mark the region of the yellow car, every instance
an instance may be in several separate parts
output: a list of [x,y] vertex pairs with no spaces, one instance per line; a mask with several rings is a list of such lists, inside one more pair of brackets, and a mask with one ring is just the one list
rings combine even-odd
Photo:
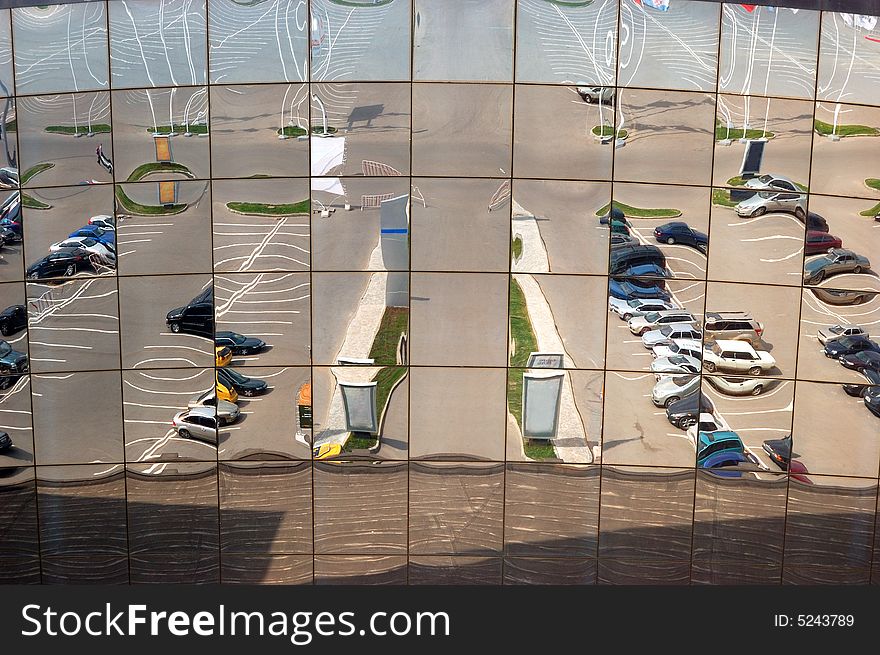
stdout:
[[340,455],[342,451],[341,445],[337,444],[323,444],[314,448],[313,449],[313,458],[319,460],[328,459]]
[[218,380],[217,379],[216,385],[217,399],[223,400],[235,403],[238,399],[238,393],[234,388],[228,387]]
[[229,347],[225,346],[215,347],[215,359],[217,368],[225,366],[231,362],[233,353]]

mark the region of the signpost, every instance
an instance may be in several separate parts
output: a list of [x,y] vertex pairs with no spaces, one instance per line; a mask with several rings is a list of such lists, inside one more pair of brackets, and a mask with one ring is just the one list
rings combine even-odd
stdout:
[[523,377],[522,422],[523,436],[527,438],[548,440],[555,438],[557,434],[562,385],[565,372],[539,373],[524,372]]

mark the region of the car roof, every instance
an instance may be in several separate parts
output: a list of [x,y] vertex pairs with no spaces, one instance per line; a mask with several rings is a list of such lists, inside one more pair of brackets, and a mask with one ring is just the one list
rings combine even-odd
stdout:
[[216,411],[214,407],[197,406],[188,410],[188,415],[193,415],[214,418],[216,415]]
[[752,316],[750,312],[740,311],[719,311],[717,312],[714,311],[710,312],[706,312],[705,315],[707,319],[719,320],[732,319],[752,320]]
[[753,352],[754,348],[747,341],[733,340],[730,339],[726,340],[717,340],[715,343],[725,350],[729,350],[743,352]]
[[701,440],[705,440],[709,443],[714,443],[719,441],[734,440],[741,441],[741,439],[737,433],[730,430],[717,430],[715,431],[700,431],[699,436]]

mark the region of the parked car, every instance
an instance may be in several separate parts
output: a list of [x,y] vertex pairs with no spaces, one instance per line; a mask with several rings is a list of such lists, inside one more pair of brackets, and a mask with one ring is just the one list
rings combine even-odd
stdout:
[[12,440],[8,433],[4,431],[0,431],[0,453],[6,452],[11,449],[14,445]]
[[674,309],[678,309],[676,304],[668,301],[649,299],[635,299],[625,300],[611,296],[609,299],[609,310],[617,314],[623,320],[629,321],[633,317],[643,315],[650,312]]
[[188,439],[196,439],[216,445],[218,441],[217,434],[218,422],[215,407],[195,407],[176,414],[172,420],[172,424],[180,437]]
[[90,268],[88,252],[81,248],[62,248],[56,251],[52,252],[30,265],[26,271],[27,279],[63,277],[73,277],[78,271]]
[[0,340],[0,376],[17,376],[28,372],[29,368],[28,356],[24,353],[14,350],[8,342]]
[[105,230],[112,231],[116,231],[116,221],[114,216],[103,214],[90,217],[88,223],[90,225],[94,225],[100,227]]
[[862,398],[868,388],[874,386],[880,386],[880,372],[871,370],[870,369],[863,372],[867,382],[866,384],[860,383],[847,383],[842,385],[843,389],[848,395]]
[[265,341],[252,337],[247,337],[241,334],[230,331],[219,331],[215,333],[215,346],[227,346],[234,355],[252,355],[261,352],[266,346]]
[[793,191],[798,191],[799,189],[795,182],[786,176],[770,174],[763,175],[754,177],[746,181],[745,188],[760,190],[773,190],[775,189]]
[[175,333],[186,333],[213,339],[214,332],[213,286],[209,286],[185,306],[172,309],[166,314],[166,323],[171,331]]
[[693,324],[687,323],[673,323],[675,324],[666,325],[658,329],[649,331],[642,335],[642,342],[645,348],[651,349],[661,343],[667,342],[671,342],[675,339],[692,339],[697,340],[702,338],[702,334],[699,327]]
[[676,355],[684,355],[692,357],[701,362],[703,350],[703,344],[701,339],[674,339],[669,343],[660,343],[652,348],[652,353],[655,358],[659,358],[668,357]]
[[227,365],[231,362],[233,354],[231,349],[226,346],[215,346],[215,366],[219,368]]
[[91,237],[103,244],[111,245],[111,247],[115,245],[115,231],[107,230],[96,225],[87,225],[71,233],[68,238],[81,237]]
[[722,376],[710,375],[705,377],[713,387],[724,394],[737,396],[752,395],[756,396],[761,394],[766,387],[768,380],[760,378],[749,378],[729,376]]
[[56,251],[67,248],[81,248],[94,257],[102,264],[111,265],[115,265],[117,259],[115,249],[113,245],[100,242],[92,237],[74,237],[52,244],[49,248],[50,252]]
[[239,395],[248,397],[258,395],[264,393],[268,388],[267,383],[263,380],[248,377],[243,375],[233,368],[227,367],[216,369],[217,378],[224,386],[234,388]]
[[612,104],[614,97],[614,87],[602,86],[578,86],[577,91],[584,101],[590,103]]
[[678,400],[667,405],[665,410],[667,418],[672,425],[680,429],[685,430],[696,423],[701,413],[707,412],[711,413],[715,411],[714,406],[710,398],[696,388],[695,390]]
[[878,417],[880,417],[880,386],[873,386],[867,389],[863,397],[863,401],[867,409],[873,414]]
[[704,347],[703,364],[708,373],[718,370],[740,371],[747,372],[752,377],[768,371],[776,366],[776,361],[769,352],[755,350],[752,345],[745,341],[727,340],[718,340]]
[[792,213],[802,219],[806,216],[807,194],[785,191],[765,190],[756,193],[752,196],[738,203],[734,208],[737,215],[744,218],[757,217],[769,212],[783,212]]
[[880,352],[880,345],[871,340],[866,337],[860,336],[847,336],[827,342],[823,350],[825,356],[833,359],[837,359],[845,355],[849,355],[864,351],[869,351]]
[[724,339],[743,340],[755,345],[761,343],[764,329],[763,324],[754,319],[749,312],[705,312],[705,323],[703,327],[707,340],[720,340]]
[[858,371],[862,373],[871,370],[880,372],[880,353],[875,351],[867,350],[839,357],[839,361],[844,367]]
[[709,454],[699,463],[699,467],[714,475],[722,477],[740,478],[747,472],[761,470],[746,452],[737,452],[734,450],[723,450]]
[[655,406],[660,407],[668,407],[691,393],[698,392],[700,387],[700,375],[684,375],[682,376],[674,376],[662,378],[656,382],[652,390],[652,401]]
[[656,312],[650,312],[641,316],[633,317],[628,322],[628,327],[631,333],[640,336],[651,330],[658,329],[664,325],[676,323],[683,323],[696,324],[700,321],[692,314],[684,310],[664,310]]
[[612,230],[610,237],[610,242],[612,247],[622,245],[633,244],[639,242],[629,234],[624,234],[619,232],[615,232]]
[[234,403],[238,401],[239,397],[237,392],[234,387],[227,386],[218,379],[216,383],[215,388],[218,399]]
[[819,287],[810,287],[810,291],[816,298],[825,303],[833,305],[858,305],[869,301],[877,296],[877,292],[872,292],[860,290],[831,289]]
[[700,432],[710,432],[730,430],[730,427],[723,418],[710,412],[703,412],[699,414],[698,422],[687,428],[686,432],[688,437],[690,437],[694,443],[697,443],[697,437]]
[[716,453],[723,452],[730,452],[744,454],[745,448],[741,439],[737,433],[730,430],[719,430],[715,431],[699,431],[696,442],[697,452],[697,467],[703,467],[708,457]]
[[622,275],[628,268],[644,264],[655,264],[661,268],[666,268],[666,259],[664,253],[658,247],[653,245],[631,244],[611,247],[609,257],[609,274],[614,275]]
[[189,401],[188,406],[191,409],[197,407],[209,407],[214,408],[216,416],[223,425],[234,423],[240,416],[240,409],[235,403],[224,400],[218,400],[216,389],[210,389],[195,396]]
[[792,451],[792,437],[790,433],[785,438],[765,440],[762,445],[762,447],[772,461],[782,470],[788,470]]
[[619,207],[612,205],[608,212],[599,217],[598,221],[600,225],[607,225],[612,221],[619,221],[631,228],[632,226],[630,222],[626,219],[625,214]]
[[804,284],[818,284],[831,275],[842,273],[852,273],[857,274],[870,269],[870,261],[865,257],[847,249],[833,249],[824,255],[807,261],[804,265]]
[[318,460],[330,459],[339,455],[342,453],[342,448],[340,444],[330,443],[326,443],[313,447],[313,459]]
[[825,253],[833,249],[842,247],[842,240],[838,237],[822,231],[811,230],[806,233],[805,248],[805,255],[811,255]]
[[2,167],[0,170],[0,188],[9,189],[14,189],[18,187],[19,183],[19,176],[18,169],[14,167]]
[[663,281],[642,281],[641,283],[637,280],[611,278],[609,282],[609,295],[622,300],[643,299],[659,300],[667,302],[671,301],[671,295],[662,287],[657,283]]
[[673,277],[671,272],[665,267],[652,262],[649,262],[630,266],[623,270],[618,277],[633,278],[652,278],[667,279]]
[[819,342],[824,345],[829,342],[844,337],[854,336],[869,337],[868,331],[864,328],[860,326],[851,324],[836,324],[831,326],[823,327],[818,330],[817,335]]
[[815,212],[809,211],[805,217],[801,216],[797,217],[804,223],[808,231],[829,232],[829,226],[825,218]]
[[650,367],[652,372],[656,374],[674,374],[678,375],[685,374],[700,374],[701,366],[700,360],[694,357],[686,355],[670,355],[670,356],[658,358],[653,361]]
[[701,251],[706,252],[708,245],[708,235],[692,228],[687,223],[680,221],[672,221],[659,226],[654,229],[654,237],[659,242],[671,245],[678,243],[700,249]]
[[27,327],[28,317],[25,305],[11,305],[0,312],[0,334],[5,337],[16,333]]

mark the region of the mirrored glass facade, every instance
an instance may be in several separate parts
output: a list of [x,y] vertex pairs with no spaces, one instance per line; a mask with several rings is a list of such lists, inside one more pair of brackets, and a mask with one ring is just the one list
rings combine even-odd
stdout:
[[108,0],[0,9],[0,583],[565,584],[867,584],[880,582],[880,276],[880,22],[873,16],[688,0]]

